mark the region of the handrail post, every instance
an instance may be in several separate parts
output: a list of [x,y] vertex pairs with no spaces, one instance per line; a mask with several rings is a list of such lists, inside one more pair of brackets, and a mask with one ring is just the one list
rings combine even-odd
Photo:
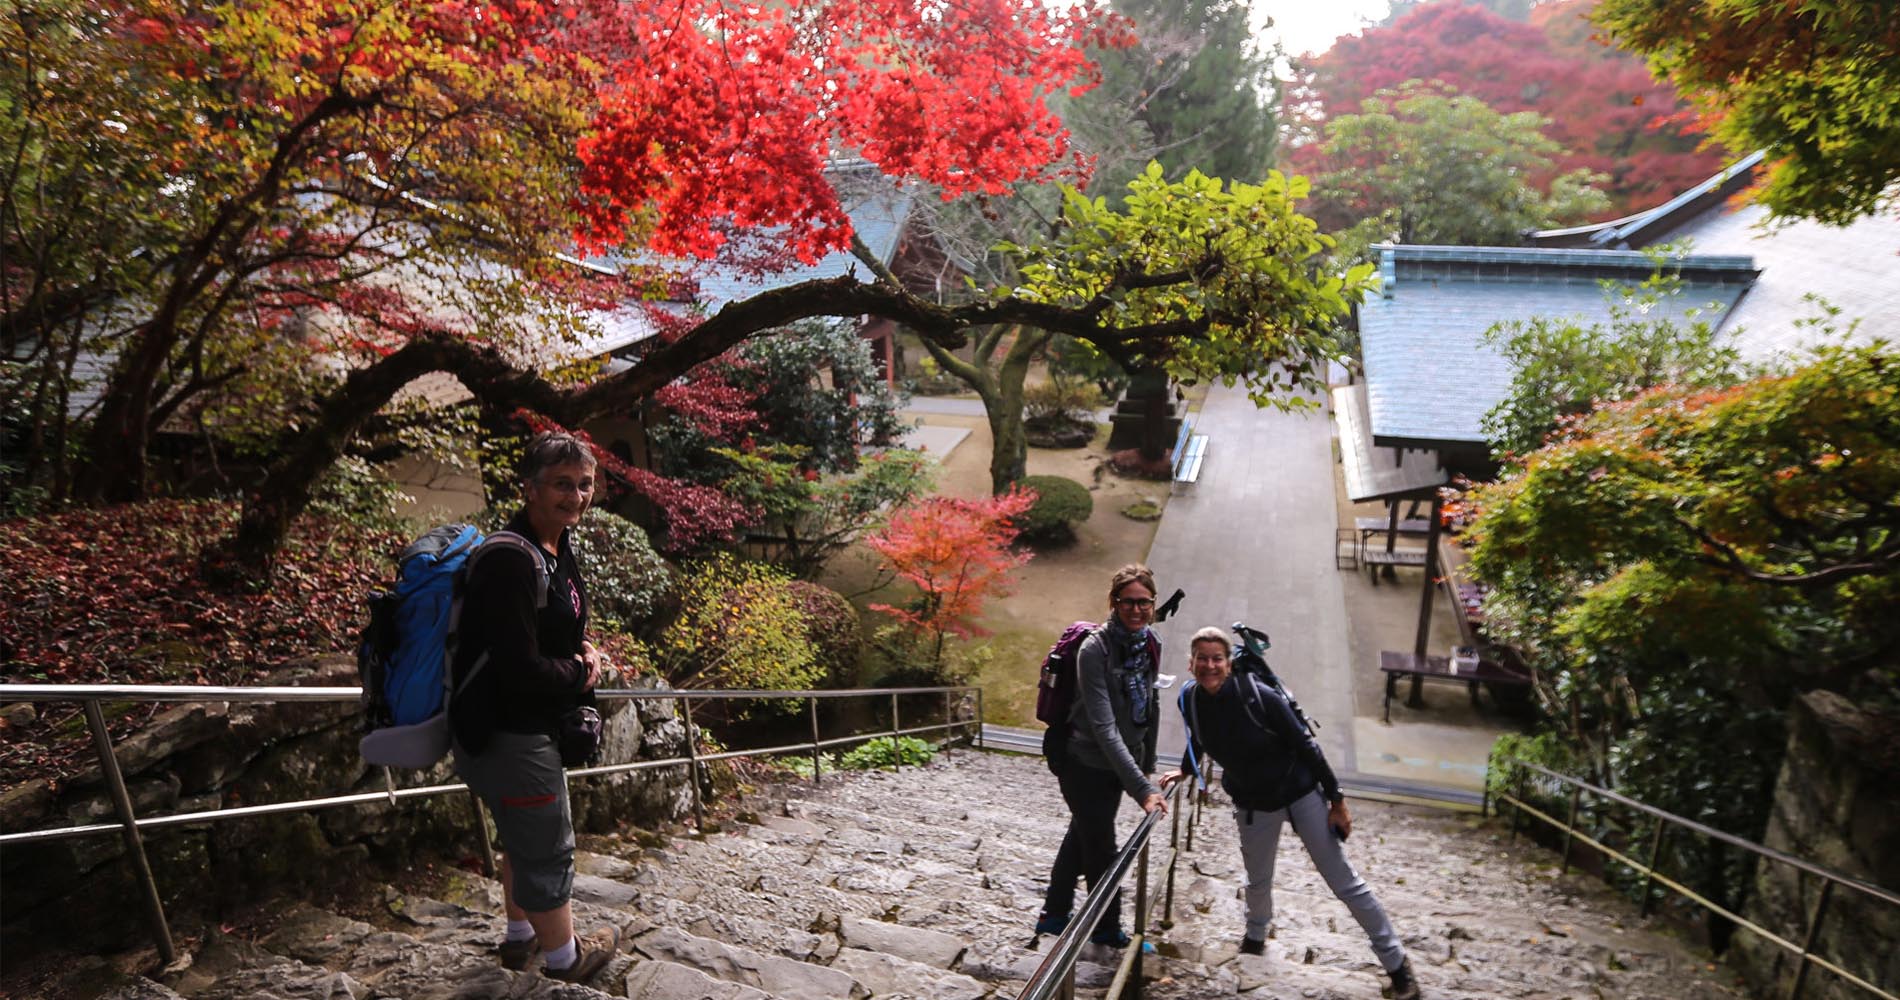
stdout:
[[468,793],[472,806],[480,843],[481,853],[480,857],[484,876],[491,879],[497,878],[498,865],[484,805],[475,791],[471,788]]
[[700,783],[700,765],[697,752],[697,731],[692,716],[692,700],[683,696],[681,703],[686,726],[689,773],[695,822],[698,835],[703,837],[705,833],[704,813]]
[[1640,908],[1641,915],[1647,917],[1652,909],[1651,888],[1668,824],[1664,819],[1658,816],[1656,833],[1652,843],[1646,871],[1642,882]]
[[985,705],[984,690],[981,686],[976,689],[977,699],[975,726],[975,744],[979,750],[984,748],[983,735],[983,728],[985,716]]
[[1802,990],[1806,974],[1811,964],[1810,955],[1821,923],[1827,911],[1827,906],[1834,880],[1824,878],[1813,910],[1810,916],[1799,959],[1788,996],[1790,1000],[1798,1000]]
[[[1178,793],[1172,797],[1178,801],[1171,811],[1170,857],[1166,875],[1166,882],[1163,901],[1163,916],[1160,926],[1164,929],[1169,929],[1173,926],[1172,915],[1172,907],[1174,895],[1180,843],[1181,814],[1185,809],[1178,802],[1184,795]],[[1191,791],[1192,785],[1184,778],[1182,783]]]
[[1578,814],[1582,789],[1581,785],[1573,784],[1568,816],[1566,823],[1562,853],[1562,863],[1560,874],[1567,874],[1570,862],[1572,842]]
[[945,689],[943,704],[943,723],[946,728],[938,731],[946,734],[944,738],[944,746],[949,745],[954,739],[953,730],[949,728],[953,723],[953,692]]
[[820,733],[817,709],[817,697],[808,697],[809,716],[812,739],[812,749],[813,779],[814,785],[822,784],[821,770],[822,768],[820,742]]
[[1511,839],[1514,843],[1519,834],[1523,819],[1528,780],[1528,769],[1522,767],[1520,762],[1513,758],[1513,763],[1516,767],[1516,785],[1512,813]]
[[898,693],[894,689],[890,696],[891,701],[892,721],[891,732],[893,771],[901,771],[901,752],[898,746],[900,740],[899,707]]
[[1148,879],[1149,875],[1149,852],[1152,841],[1152,835],[1144,840],[1139,856],[1134,906],[1136,939],[1130,946],[1134,949],[1129,977],[1122,994],[1123,1000],[1139,1000],[1142,994],[1143,960],[1149,923]]
[[155,880],[142,841],[132,803],[113,749],[110,734],[97,698],[85,698],[84,709],[115,809],[123,826],[122,833],[127,859],[132,866],[135,879],[140,884],[154,941],[164,965],[169,967],[178,959]]

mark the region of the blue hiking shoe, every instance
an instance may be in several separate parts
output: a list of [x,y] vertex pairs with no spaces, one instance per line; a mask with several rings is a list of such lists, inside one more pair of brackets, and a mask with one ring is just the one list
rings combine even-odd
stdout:
[[1035,934],[1040,935],[1046,934],[1053,935],[1060,934],[1066,927],[1071,918],[1071,914],[1067,913],[1055,915],[1044,912],[1039,915],[1035,927]]

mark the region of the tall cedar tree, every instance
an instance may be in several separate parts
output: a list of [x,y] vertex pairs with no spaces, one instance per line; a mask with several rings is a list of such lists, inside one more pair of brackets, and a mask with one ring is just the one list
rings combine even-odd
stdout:
[[1615,215],[1651,207],[1714,174],[1723,165],[1719,152],[1697,150],[1697,140],[1679,134],[1687,105],[1669,84],[1654,81],[1639,57],[1607,47],[1593,38],[1587,19],[1596,0],[1561,0],[1536,5],[1524,21],[1509,20],[1475,3],[1441,0],[1422,5],[1387,24],[1341,38],[1326,53],[1297,60],[1288,103],[1297,149],[1288,155],[1292,170],[1312,171],[1312,142],[1327,121],[1358,112],[1362,100],[1411,80],[1440,80],[1506,114],[1532,110],[1550,120],[1545,132],[1560,148],[1547,168],[1531,179],[1540,187],[1559,174],[1581,169],[1606,176],[1610,202],[1601,215]]
[[[1256,44],[1249,25],[1250,6],[1238,0],[1116,0],[1116,10],[1132,21],[1140,41],[1131,48],[1102,54],[1103,91],[1128,101],[1134,119],[1148,129],[1154,153],[1169,179],[1179,179],[1195,168],[1207,176],[1257,184],[1271,165],[1277,131],[1278,85],[1271,72],[1270,55]],[[1141,166],[1129,163],[1124,169],[1105,172],[1096,191],[1115,199]]]

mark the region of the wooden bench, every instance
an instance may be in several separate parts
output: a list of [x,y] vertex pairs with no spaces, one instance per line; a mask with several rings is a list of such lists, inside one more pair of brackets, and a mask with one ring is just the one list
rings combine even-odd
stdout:
[[[1362,546],[1372,535],[1387,533],[1391,527],[1390,519],[1382,517],[1355,517],[1355,527],[1359,534]],[[1403,536],[1425,537],[1429,535],[1430,521],[1422,518],[1409,518],[1400,520],[1398,526],[1398,535]]]
[[1474,668],[1452,672],[1448,657],[1431,655],[1421,658],[1412,652],[1382,651],[1380,655],[1380,669],[1385,675],[1383,711],[1384,722],[1390,722],[1390,705],[1399,679],[1407,677],[1412,678],[1412,687],[1406,702],[1408,707],[1422,707],[1421,688],[1424,680],[1440,680],[1467,683],[1472,706],[1482,709],[1479,699],[1479,684],[1485,683],[1511,687],[1528,687],[1531,683],[1530,676],[1494,662],[1481,660]]
[[1374,587],[1378,585],[1378,575],[1382,567],[1413,566],[1424,567],[1427,554],[1422,550],[1396,550],[1373,549],[1361,549],[1359,556],[1361,563],[1367,567]]
[[1177,452],[1172,484],[1172,492],[1179,492],[1184,488],[1191,490],[1197,482],[1204,462],[1209,436],[1202,434],[1196,434],[1187,437],[1185,446]]

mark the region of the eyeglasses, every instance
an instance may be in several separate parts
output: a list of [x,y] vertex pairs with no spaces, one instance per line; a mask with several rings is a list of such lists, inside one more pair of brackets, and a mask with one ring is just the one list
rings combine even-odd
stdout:
[[1145,609],[1152,608],[1156,602],[1151,598],[1115,598],[1114,603],[1119,606],[1128,609]]

